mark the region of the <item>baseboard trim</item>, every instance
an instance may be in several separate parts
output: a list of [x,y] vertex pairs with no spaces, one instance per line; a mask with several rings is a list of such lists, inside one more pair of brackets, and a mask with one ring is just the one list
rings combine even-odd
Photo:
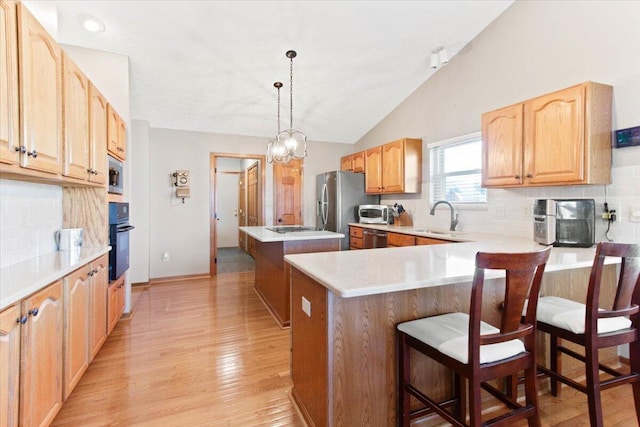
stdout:
[[132,288],[134,286],[148,286],[150,284],[149,281],[145,281],[147,282],[141,282],[131,283]]
[[150,278],[149,285],[163,283],[180,281],[184,281],[196,279],[210,279],[212,275],[208,274],[195,274],[193,275],[188,275],[174,276],[155,278]]

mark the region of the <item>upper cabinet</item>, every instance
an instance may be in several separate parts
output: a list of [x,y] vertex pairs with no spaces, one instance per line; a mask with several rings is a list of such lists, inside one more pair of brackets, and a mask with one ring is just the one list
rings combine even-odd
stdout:
[[361,152],[355,153],[341,158],[341,171],[347,171],[359,173],[365,173],[365,152],[363,151]]
[[421,139],[413,139],[405,138],[377,147],[365,151],[366,194],[420,193],[421,189],[422,143]]
[[23,4],[19,4],[17,9],[18,19],[18,54],[20,94],[20,114],[22,143],[20,149],[23,153],[21,163],[23,167],[53,174],[60,174],[62,169],[62,145],[63,135],[62,114],[62,50],[35,18],[30,14]]
[[19,160],[19,136],[18,93],[17,40],[16,2],[2,0],[0,4],[0,54],[0,91],[0,163],[17,164]]
[[63,63],[64,89],[63,93],[64,115],[64,176],[88,180],[90,174],[89,159],[89,83],[87,78],[65,53]]
[[108,117],[107,121],[108,131],[107,133],[108,137],[108,146],[107,144],[108,153],[117,158],[123,161],[126,160],[126,126],[123,120],[110,104],[108,106]]
[[107,160],[107,102],[103,95],[89,82],[89,172],[89,181],[101,184],[106,184]]
[[481,115],[482,116],[483,162],[483,187],[503,187],[590,184],[610,184],[612,113],[612,86],[588,82]]

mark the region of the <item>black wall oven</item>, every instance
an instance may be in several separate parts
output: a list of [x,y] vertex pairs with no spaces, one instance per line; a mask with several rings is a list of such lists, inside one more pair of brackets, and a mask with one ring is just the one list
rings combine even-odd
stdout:
[[129,224],[129,203],[109,202],[109,243],[112,248],[109,254],[109,280],[113,281],[117,279],[129,269],[129,254],[130,250],[129,237],[129,231],[135,228]]

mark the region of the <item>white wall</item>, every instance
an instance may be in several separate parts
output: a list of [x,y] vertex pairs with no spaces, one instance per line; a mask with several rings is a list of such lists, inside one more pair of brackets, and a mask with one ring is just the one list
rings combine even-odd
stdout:
[[128,157],[135,160],[135,167],[131,167],[129,175],[130,188],[129,192],[130,210],[130,221],[136,228],[130,232],[130,263],[129,278],[132,283],[145,283],[149,281],[150,198],[150,189],[149,172],[150,168],[149,149],[149,125],[147,121],[132,120],[130,132],[131,137],[128,149]]
[[[230,135],[149,128],[150,238],[150,278],[156,278],[209,273],[209,231],[210,153],[260,155],[266,152],[266,138]],[[304,212],[305,224],[313,224],[315,220],[314,205],[315,189],[314,185],[315,175],[322,172],[339,168],[339,157],[350,152],[353,147],[343,144],[308,142],[308,154],[304,169]],[[183,204],[172,195],[169,174],[177,169],[189,169],[191,173],[191,197]],[[273,184],[272,165],[267,165],[265,171],[265,224],[273,225]],[[163,251],[170,252],[169,261],[162,261]]]
[[216,226],[217,240],[217,247],[238,247],[239,243],[238,228],[238,215],[239,179],[242,169],[242,159],[234,158],[218,158],[216,166],[217,170],[216,177],[216,204],[217,222]]
[[[640,2],[575,2],[561,1],[547,2],[517,1],[439,71],[355,144],[357,151],[403,137],[422,137],[425,151],[427,143],[479,131],[481,113],[589,80],[614,86],[613,128],[618,129],[640,125],[640,26]],[[498,190],[489,190],[487,210],[460,211],[460,229],[532,236],[530,209],[533,199],[551,197],[594,197],[599,205],[604,201],[605,187],[601,185]],[[640,206],[640,147],[613,149],[613,184],[607,187],[608,203],[619,212],[619,221],[613,224],[609,236],[618,241],[640,241],[640,224],[629,222],[630,206]],[[449,212],[439,210],[435,217],[429,216],[429,193],[428,156],[424,155],[423,167],[423,194],[383,197],[385,203],[401,202],[413,216],[415,224],[448,228]],[[598,220],[597,239],[603,240],[606,223]],[[498,214],[503,206],[505,215]]]

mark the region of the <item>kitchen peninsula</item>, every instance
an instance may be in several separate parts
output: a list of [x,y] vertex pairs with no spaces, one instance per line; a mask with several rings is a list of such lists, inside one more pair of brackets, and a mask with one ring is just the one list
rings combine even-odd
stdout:
[[[521,252],[541,250],[542,246],[528,239],[494,236],[473,242],[295,255],[284,256],[291,273],[292,397],[308,424],[317,426],[362,425],[396,426],[396,324],[412,319],[454,311],[468,311],[471,283],[475,266],[475,255],[478,251],[493,252]],[[590,268],[596,249],[553,248],[545,271],[542,292],[584,301]],[[427,384],[435,399],[450,395],[449,375],[442,367],[416,354],[412,367],[425,379],[417,382],[419,387]],[[496,324],[501,300],[497,292],[504,288],[504,279],[500,272],[486,271],[484,309],[490,313],[484,320]],[[613,284],[614,264],[607,267],[606,282]],[[301,309],[305,300],[309,301],[306,310]]]
[[280,327],[288,327],[290,323],[290,281],[283,257],[288,254],[335,251],[340,251],[340,239],[345,238],[344,234],[327,231],[316,231],[314,227],[294,226],[279,226],[275,227],[253,226],[239,227],[250,236],[256,239],[256,247],[255,290]]

